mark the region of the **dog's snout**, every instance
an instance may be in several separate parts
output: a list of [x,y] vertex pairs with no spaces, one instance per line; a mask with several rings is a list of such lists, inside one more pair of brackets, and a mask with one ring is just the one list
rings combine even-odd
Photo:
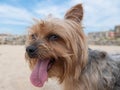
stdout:
[[26,52],[31,56],[35,56],[34,55],[37,49],[35,46],[29,46],[26,48]]

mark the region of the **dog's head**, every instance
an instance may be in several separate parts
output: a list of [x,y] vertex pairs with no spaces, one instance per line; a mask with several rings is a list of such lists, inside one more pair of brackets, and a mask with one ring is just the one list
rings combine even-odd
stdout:
[[65,78],[72,76],[74,79],[78,79],[82,70],[85,66],[87,61],[87,46],[85,36],[83,32],[83,27],[82,29],[81,23],[83,16],[83,9],[81,4],[78,4],[70,9],[65,15],[65,16],[64,20],[62,20],[54,18],[48,18],[47,20],[43,20],[36,22],[38,23],[34,25],[30,28],[28,37],[26,45],[26,58],[29,63],[31,70],[32,68],[32,73],[30,78],[32,83],[36,86],[40,87],[44,85],[44,83],[48,78],[49,77],[57,77],[61,83],[62,82],[63,82]]

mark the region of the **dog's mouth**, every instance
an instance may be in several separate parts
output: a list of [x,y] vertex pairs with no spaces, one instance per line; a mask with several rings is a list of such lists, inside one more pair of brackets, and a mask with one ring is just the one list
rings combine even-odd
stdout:
[[46,80],[47,82],[48,76],[48,71],[51,69],[55,62],[55,59],[54,58],[48,59],[49,58],[45,59],[41,60],[43,59],[39,59],[34,68],[31,74],[30,79],[32,84],[37,87],[42,87],[44,84]]

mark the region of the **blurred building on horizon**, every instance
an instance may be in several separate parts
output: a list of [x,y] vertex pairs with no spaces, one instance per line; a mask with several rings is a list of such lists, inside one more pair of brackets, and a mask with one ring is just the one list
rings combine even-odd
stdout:
[[[110,30],[98,32],[94,32],[88,33],[87,37],[88,39],[88,44],[99,45],[120,45],[120,25],[116,25],[118,26],[115,26],[113,30]],[[5,34],[0,34],[0,44],[5,45],[5,44],[14,45],[24,45],[26,40],[26,35],[19,35]]]
[[25,44],[26,36],[24,35],[19,35],[5,34],[0,34],[0,44],[4,44],[5,46],[5,44],[16,45],[24,45]]
[[120,25],[116,25],[118,26],[115,26],[113,30],[110,30],[98,32],[94,32],[88,33],[88,43],[91,44],[105,45],[120,45]]

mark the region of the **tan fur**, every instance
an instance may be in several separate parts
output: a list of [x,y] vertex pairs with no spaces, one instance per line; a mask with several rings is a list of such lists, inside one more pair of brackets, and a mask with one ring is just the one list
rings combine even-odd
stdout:
[[[49,78],[53,77],[57,77],[59,80],[62,85],[63,83],[64,89],[65,90],[112,90],[107,87],[97,85],[103,82],[100,81],[100,73],[106,80],[107,81],[108,79],[108,84],[109,84],[110,80],[104,76],[103,72],[100,71],[107,67],[107,61],[103,60],[98,64],[95,62],[91,63],[89,68],[88,61],[88,47],[86,42],[86,38],[81,24],[81,21],[83,17],[83,11],[82,6],[80,3],[72,8],[66,13],[65,18],[66,19],[62,20],[54,18],[50,18],[46,20],[43,20],[37,21],[37,23],[30,28],[28,37],[26,45],[26,47],[32,44],[37,43],[39,52],[38,55],[39,58],[48,58],[53,57],[57,60],[56,61],[50,70],[51,71],[48,71]],[[26,58],[29,63],[30,68],[33,69],[38,59],[34,58],[35,59],[30,58],[26,52]],[[60,36],[60,38],[56,41],[49,41],[46,39],[49,34],[56,34]],[[36,36],[35,37],[35,40],[32,39],[32,35]],[[103,59],[107,56],[105,55],[101,56],[104,57]],[[101,64],[102,62],[103,66],[101,68]],[[113,67],[115,63],[113,61]],[[100,54],[102,54],[101,51]]]

